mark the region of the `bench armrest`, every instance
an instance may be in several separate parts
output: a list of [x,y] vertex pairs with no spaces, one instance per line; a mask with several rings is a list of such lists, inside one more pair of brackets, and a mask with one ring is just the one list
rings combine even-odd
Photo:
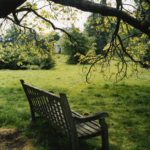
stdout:
[[76,119],[74,120],[81,123],[88,122],[101,119],[105,119],[104,118],[109,116],[108,113],[104,112],[99,112],[99,113],[92,115],[90,115],[86,117],[81,117],[75,116],[72,118]]

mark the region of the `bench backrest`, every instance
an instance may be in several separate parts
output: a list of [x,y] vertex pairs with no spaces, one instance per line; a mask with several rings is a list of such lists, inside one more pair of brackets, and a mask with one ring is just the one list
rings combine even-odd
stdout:
[[64,134],[70,137],[71,136],[75,136],[76,132],[75,125],[72,117],[70,108],[65,94],[60,94],[60,96],[56,96],[55,94],[39,89],[27,84],[26,85],[22,79],[21,82],[27,97],[30,105],[31,113],[34,112],[36,112],[39,116],[48,120],[51,124],[60,129],[64,132]]

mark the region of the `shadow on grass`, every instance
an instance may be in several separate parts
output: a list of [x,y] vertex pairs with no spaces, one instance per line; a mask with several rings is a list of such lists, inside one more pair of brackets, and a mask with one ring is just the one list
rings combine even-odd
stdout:
[[[28,138],[33,139],[34,139],[35,145],[35,147],[39,150],[71,150],[71,142],[57,130],[50,126],[48,122],[41,120],[34,122],[29,125],[28,128],[25,133]],[[86,141],[85,141],[81,141],[79,144],[81,150],[92,150],[96,147],[93,145],[88,144]]]
[[[26,136],[30,139],[34,139],[34,144],[36,148],[36,149],[41,150],[71,150],[71,142],[65,137],[57,130],[50,126],[48,122],[43,120],[39,120],[35,122],[31,122],[31,123],[26,131]],[[88,140],[80,140],[79,142],[79,146],[80,150],[93,150],[96,148],[102,147],[101,146],[101,138],[98,139],[98,143],[96,143],[94,138],[92,138]],[[110,146],[110,150],[121,150],[119,146],[114,144],[111,144]]]

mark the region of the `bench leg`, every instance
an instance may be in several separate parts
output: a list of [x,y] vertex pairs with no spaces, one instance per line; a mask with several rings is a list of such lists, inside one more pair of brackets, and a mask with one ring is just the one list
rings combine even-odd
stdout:
[[72,150],[79,150],[79,145],[77,137],[76,139],[72,139],[71,144],[72,142]]
[[108,133],[108,127],[105,121],[105,119],[100,119],[99,122],[101,126],[102,130],[102,150],[109,150],[109,146]]

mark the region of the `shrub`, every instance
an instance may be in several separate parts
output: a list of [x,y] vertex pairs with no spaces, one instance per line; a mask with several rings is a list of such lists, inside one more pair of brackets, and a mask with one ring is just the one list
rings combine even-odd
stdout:
[[21,69],[49,69],[53,67],[54,67],[54,61],[51,56],[50,52],[44,50],[36,47],[31,47],[31,45],[27,46],[23,46],[19,47],[11,45],[8,46],[0,48],[0,69],[16,69],[14,70]]

